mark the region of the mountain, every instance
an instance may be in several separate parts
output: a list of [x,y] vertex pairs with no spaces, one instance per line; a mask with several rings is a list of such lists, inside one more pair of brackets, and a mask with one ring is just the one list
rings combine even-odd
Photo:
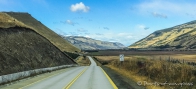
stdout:
[[65,40],[57,34],[44,25],[39,21],[38,21],[29,14],[27,13],[16,12],[18,13],[12,12],[2,12],[4,13],[0,13],[0,16],[1,14],[3,20],[5,21],[3,22],[7,21],[7,22],[2,24],[1,22],[0,27],[13,27],[17,25],[18,26],[29,28],[30,28],[47,39],[53,44],[57,47],[62,51],[66,51],[71,52],[80,51],[79,49],[75,47],[71,44]]
[[151,48],[168,49],[196,49],[196,20],[193,21],[179,25],[169,28],[161,30],[156,31],[144,38],[140,40],[129,46],[129,48]]
[[73,46],[73,45],[66,41],[62,38],[35,19],[29,14],[27,13],[5,12],[1,12],[0,15],[0,76],[3,75],[13,73],[30,70],[42,68],[52,67],[56,66],[65,65],[76,64],[72,59],[72,58],[63,52],[61,51],[72,51],[79,50],[79,49]]
[[104,49],[121,49],[125,47],[123,44],[116,42],[109,42],[97,40],[90,38],[79,36],[62,36],[63,38],[67,40],[74,45],[79,48],[83,50],[89,50]]

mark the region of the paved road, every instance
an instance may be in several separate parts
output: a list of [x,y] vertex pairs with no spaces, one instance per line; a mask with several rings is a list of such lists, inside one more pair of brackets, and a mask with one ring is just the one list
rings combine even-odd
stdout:
[[[17,83],[12,85],[8,87],[2,88],[5,89],[42,89],[117,89],[117,88],[113,82],[110,79],[107,75],[102,69],[101,67],[97,66],[93,59],[90,56],[89,58],[91,62],[91,65],[89,66],[85,66],[69,68],[68,69],[53,75],[48,76],[44,78],[40,78],[39,80],[31,82],[25,85],[25,81],[21,81],[24,83]],[[29,79],[28,81],[30,81]]]
[[98,66],[96,64],[92,58],[90,56],[89,58],[91,62],[91,64],[85,72],[74,82],[70,88],[71,89],[114,89],[114,87],[113,87],[108,79],[101,68]]

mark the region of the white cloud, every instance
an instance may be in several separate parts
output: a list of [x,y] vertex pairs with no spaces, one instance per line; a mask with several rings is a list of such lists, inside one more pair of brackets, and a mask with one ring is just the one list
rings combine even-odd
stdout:
[[136,25],[135,29],[138,30],[146,30],[150,28],[142,24],[137,24],[139,25]]
[[71,20],[66,20],[66,23],[70,24],[74,24],[73,23]]
[[70,10],[73,12],[79,12],[77,11],[88,12],[90,9],[90,7],[86,6],[81,2],[79,3],[77,3],[74,5],[75,4],[71,5]]
[[98,35],[102,35],[104,34],[98,33],[95,34]]
[[79,36],[79,34],[75,32],[70,32],[68,33],[72,36]]
[[95,34],[91,33],[87,34],[82,34],[75,32],[69,32],[71,33],[67,34],[67,36],[82,36],[95,39],[98,40],[112,42],[119,42],[125,45],[126,46],[128,46],[137,41],[140,39],[141,39],[145,36],[148,36],[145,34],[149,34],[147,33],[140,32],[141,34],[128,33],[127,31],[127,33],[125,32],[115,33],[117,32],[102,33],[93,33]]
[[91,37],[88,35],[83,36],[89,38]]
[[150,13],[155,17],[166,18],[167,18],[167,16],[163,14],[155,12]]
[[64,21],[60,21],[61,23],[68,24],[74,26],[77,24],[79,24],[70,20],[66,20],[64,23]]
[[[153,16],[165,18],[169,15],[177,16],[178,15],[184,15],[186,12],[194,14],[192,13],[195,13],[196,3],[196,2],[189,3],[191,2],[186,2],[183,0],[176,1],[174,0],[149,0],[147,1],[149,2],[145,1],[137,5],[136,6],[137,9],[142,13],[144,13],[150,11]],[[161,13],[165,13],[166,14],[161,14]]]
[[144,29],[145,27],[145,25],[138,25],[136,26],[140,29]]
[[79,32],[84,32],[85,33],[89,31],[82,28],[80,28],[76,30]]
[[110,33],[103,33],[99,34],[101,33],[90,34],[87,36],[92,38],[95,39],[104,41],[115,42],[119,42],[127,46],[134,42],[136,40],[133,38],[133,34],[131,33],[123,33],[125,32],[117,33],[112,32]]

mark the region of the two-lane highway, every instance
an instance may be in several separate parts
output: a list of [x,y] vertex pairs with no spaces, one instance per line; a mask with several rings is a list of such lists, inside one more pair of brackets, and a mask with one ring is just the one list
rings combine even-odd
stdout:
[[91,61],[91,65],[89,66],[84,66],[68,68],[62,71],[63,70],[59,70],[62,72],[55,73],[52,75],[47,75],[47,78],[46,76],[42,78],[42,76],[44,76],[44,74],[38,79],[31,82],[34,78],[27,80],[11,85],[7,87],[1,88],[4,89],[118,89],[116,86],[109,77],[104,71],[101,67],[97,66],[93,59],[92,58],[88,56],[89,60]]
[[99,66],[98,67],[94,61],[90,56],[89,58],[91,62],[91,64],[85,72],[70,86],[70,89],[114,89],[114,88],[116,89],[116,86],[110,83],[114,83],[112,81],[107,78],[106,74],[104,74],[104,71]]

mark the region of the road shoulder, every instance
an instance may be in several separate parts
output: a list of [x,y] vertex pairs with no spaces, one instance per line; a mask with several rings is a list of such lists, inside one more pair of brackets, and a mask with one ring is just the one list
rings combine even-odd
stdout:
[[101,66],[102,68],[110,77],[119,89],[145,89],[145,87],[139,86],[138,87],[137,83],[130,79],[125,77],[126,76],[121,76],[120,74],[106,66],[102,65],[104,66]]

